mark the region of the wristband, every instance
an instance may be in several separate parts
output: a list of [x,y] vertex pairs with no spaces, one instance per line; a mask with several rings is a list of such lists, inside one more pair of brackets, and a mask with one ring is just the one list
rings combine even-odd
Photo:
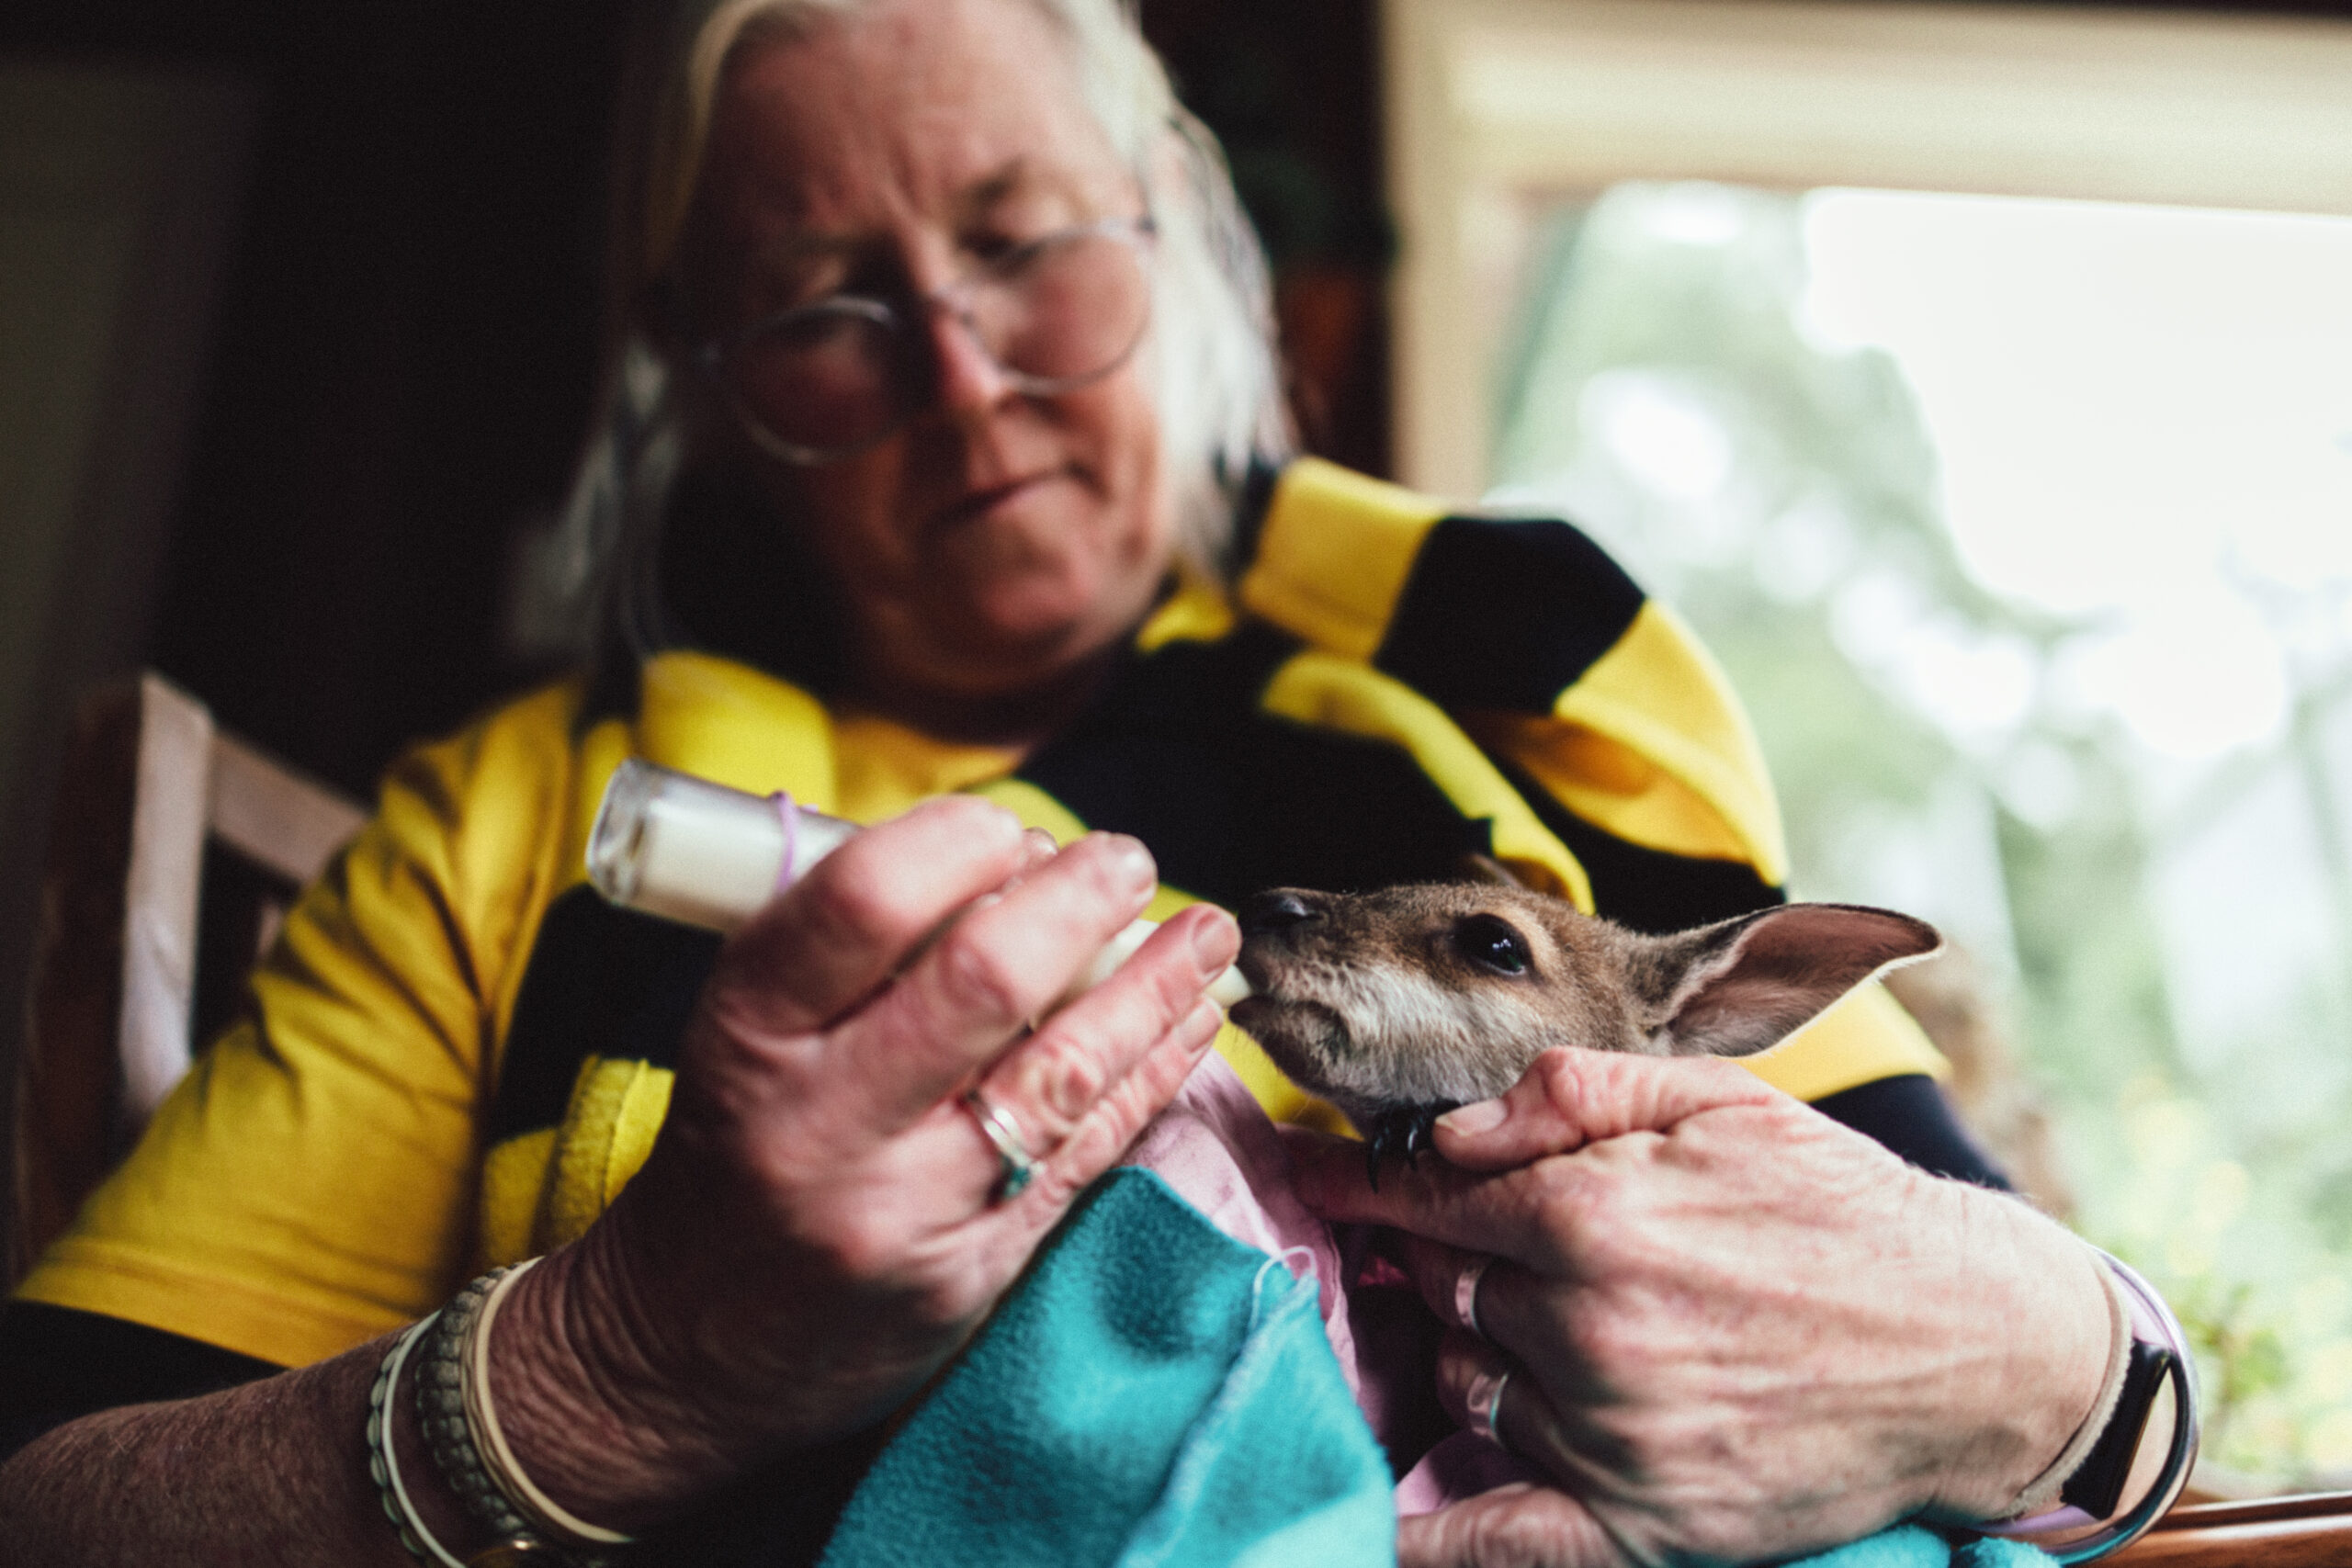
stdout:
[[[2109,1405],[2098,1433],[2066,1475],[2057,1494],[2062,1506],[2027,1517],[1979,1528],[1978,1533],[2008,1537],[2075,1531],[2093,1527],[2090,1534],[2062,1541],[2035,1543],[2064,1565],[2090,1562],[2120,1550],[2143,1535],[2169,1509],[2188,1483],[2199,1445],[2197,1376],[2185,1332],[2161,1297],[2134,1269],[2101,1251],[2109,1280],[2126,1309],[2129,1340],[2113,1404]],[[2168,1383],[2175,1392],[2175,1418],[2165,1463],[2145,1496],[2128,1512],[2112,1517],[2159,1393]]]

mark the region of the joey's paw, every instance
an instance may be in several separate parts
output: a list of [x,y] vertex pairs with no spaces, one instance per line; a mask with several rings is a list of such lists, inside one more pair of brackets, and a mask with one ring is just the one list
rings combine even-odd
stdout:
[[1434,1123],[1439,1117],[1456,1107],[1458,1102],[1444,1101],[1418,1106],[1402,1107],[1383,1112],[1364,1123],[1368,1175],[1373,1189],[1377,1190],[1382,1161],[1388,1156],[1401,1157],[1408,1166],[1416,1163],[1422,1149],[1434,1147]]

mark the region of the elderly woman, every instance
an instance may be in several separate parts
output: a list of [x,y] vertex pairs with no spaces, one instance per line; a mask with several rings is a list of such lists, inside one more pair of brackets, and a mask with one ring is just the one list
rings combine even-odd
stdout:
[[[593,1562],[726,1506],[747,1475],[789,1476],[764,1528],[778,1556],[812,1552],[888,1433],[1041,1257],[1040,1245],[1216,1045],[1272,1111],[1317,1118],[1202,997],[1238,946],[1226,905],[1272,883],[1342,886],[1441,875],[1474,850],[1583,905],[1659,930],[1758,908],[1781,897],[1774,809],[1738,716],[1677,626],[1565,525],[1485,523],[1283,454],[1257,263],[1209,148],[1111,0],[725,0],[683,25],[624,249],[633,316],[580,515],[605,529],[606,634],[586,677],[526,698],[395,770],[376,819],[297,911],[254,983],[254,1015],[219,1042],[8,1312],[0,1557],[44,1563]],[[1727,1065],[1552,1055],[1508,1099],[1450,1117],[1431,1163],[1372,1189],[1358,1159],[1299,1145],[1298,1190],[1329,1215],[1401,1226],[1431,1303],[1480,1326],[1446,1342],[1437,1382],[1480,1419],[1560,1484],[1509,1487],[1406,1522],[1407,1559],[1518,1563],[1781,1557],[1913,1516],[1985,1522],[2041,1506],[2115,1429],[2133,1338],[2100,1258],[2011,1198],[1920,1168],[1991,1179],[1944,1119],[1917,1032],[1874,993],[1838,1010],[1761,1069],[1831,1117]],[[629,753],[877,825],[724,942],[605,906],[580,881],[583,840],[603,783]],[[1053,1011],[1090,953],[1146,909],[1166,923],[1110,982]]]

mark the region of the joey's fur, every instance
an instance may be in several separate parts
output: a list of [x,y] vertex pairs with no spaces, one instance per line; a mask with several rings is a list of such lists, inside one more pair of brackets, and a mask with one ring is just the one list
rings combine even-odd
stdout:
[[1442,1109],[1502,1094],[1545,1048],[1569,1046],[1665,1055],[1749,1055],[1775,1043],[1877,973],[1934,953],[1941,940],[1925,922],[1885,910],[1829,904],[1790,904],[1672,935],[1650,936],[1578,912],[1564,901],[1501,880],[1407,886],[1352,895],[1277,888],[1243,905],[1240,969],[1256,993],[1232,1011],[1292,1079],[1335,1103],[1384,1148],[1414,1149]]

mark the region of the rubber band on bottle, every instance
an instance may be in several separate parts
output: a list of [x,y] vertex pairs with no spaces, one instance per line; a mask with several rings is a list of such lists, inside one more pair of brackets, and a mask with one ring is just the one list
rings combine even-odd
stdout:
[[795,866],[799,829],[799,814],[789,791],[779,789],[769,795],[769,800],[776,808],[784,833],[784,848],[776,876],[775,893],[781,896],[795,881]]

